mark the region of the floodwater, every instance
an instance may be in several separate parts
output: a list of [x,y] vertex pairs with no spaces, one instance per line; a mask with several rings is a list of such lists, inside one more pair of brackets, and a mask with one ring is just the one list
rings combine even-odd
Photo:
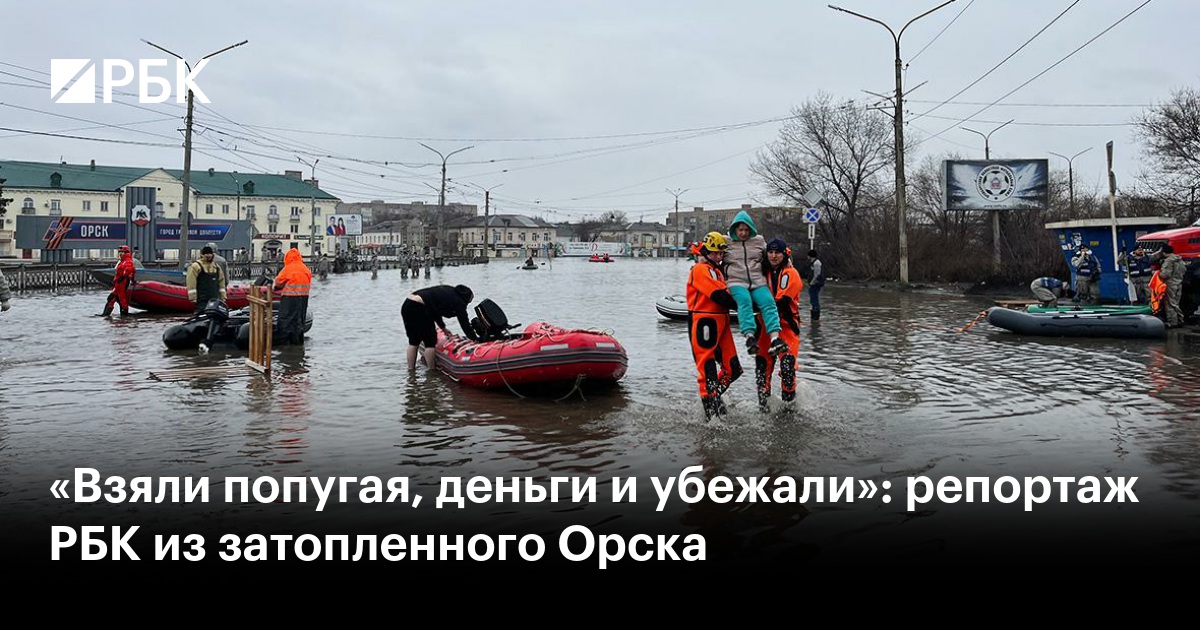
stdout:
[[[94,317],[106,297],[102,290],[21,294],[0,318],[0,503],[9,541],[42,565],[48,562],[51,525],[137,525],[163,535],[207,532],[210,561],[220,533],[398,533],[541,535],[548,557],[559,555],[557,535],[572,524],[613,536],[700,534],[708,550],[705,562],[622,560],[601,572],[594,558],[566,565],[589,574],[634,577],[735,566],[826,572],[902,564],[908,570],[1058,562],[1143,565],[1200,552],[1200,352],[1177,335],[1162,341],[1024,338],[980,323],[960,332],[990,301],[947,293],[891,291],[830,285],[823,294],[823,319],[811,327],[804,311],[797,408],[758,412],[750,373],[730,389],[730,416],[706,423],[701,410],[684,323],[663,319],[654,309],[655,298],[682,292],[690,263],[679,260],[620,260],[610,265],[560,258],[533,271],[519,270],[520,261],[434,270],[430,279],[401,278],[398,270],[332,276],[314,283],[310,305],[315,321],[304,348],[276,348],[273,375],[160,382],[148,378],[152,370],[241,363],[243,355],[229,348],[206,355],[165,350],[160,334],[181,317],[136,314],[124,320]],[[405,370],[400,304],[410,290],[437,283],[465,283],[502,306],[512,323],[546,322],[611,331],[628,351],[629,373],[611,390],[563,392],[563,398],[523,398],[520,391],[476,391],[420,366],[414,375]],[[1078,502],[1077,484],[1026,511],[1025,502],[938,499],[908,506],[909,480],[980,477],[992,484],[1005,477],[1133,477],[1137,502]],[[223,478],[230,477],[406,477],[422,504],[331,502],[318,512],[312,495],[308,503],[225,503]],[[673,498],[659,509],[652,478],[668,479],[695,465],[704,468],[703,478],[813,478],[854,479],[854,500],[791,502]],[[76,467],[96,468],[102,476],[208,477],[213,490],[207,504],[81,503],[52,497],[53,481],[72,478]],[[552,503],[483,502],[456,508],[435,506],[442,478],[595,478],[596,500]],[[612,479],[636,478],[636,501],[613,502]],[[341,562],[348,576],[373,565]],[[869,494],[860,481],[891,486]],[[481,566],[468,560],[453,565],[458,572]]]

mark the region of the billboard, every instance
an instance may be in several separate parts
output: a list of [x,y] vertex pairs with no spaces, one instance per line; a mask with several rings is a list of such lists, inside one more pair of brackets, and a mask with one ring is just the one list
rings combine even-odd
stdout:
[[329,217],[326,227],[326,236],[357,236],[362,234],[362,219],[360,214],[334,214]]
[[631,244],[625,243],[603,242],[566,242],[557,244],[556,248],[558,256],[567,257],[589,257],[594,255],[607,253],[611,256],[630,256],[632,252]]
[[949,210],[1026,210],[1047,209],[1049,201],[1048,172],[1048,159],[1024,159],[1020,160],[947,160],[943,161],[944,209]]

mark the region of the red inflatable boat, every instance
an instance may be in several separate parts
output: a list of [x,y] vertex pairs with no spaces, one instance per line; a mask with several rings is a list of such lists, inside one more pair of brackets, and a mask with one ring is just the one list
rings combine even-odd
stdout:
[[594,254],[589,257],[589,262],[598,262],[609,263],[614,261],[609,255],[605,254]]
[[[156,312],[194,312],[195,304],[188,299],[187,288],[183,286],[154,281],[139,281],[130,289],[130,305],[135,308]],[[235,285],[227,288],[227,304],[230,310],[240,309],[248,306],[248,287],[244,285]]]
[[579,384],[614,383],[625,375],[627,368],[627,355],[620,343],[610,335],[590,330],[566,329],[543,322],[534,322],[519,333],[509,334],[507,339],[478,342],[440,330],[436,350],[436,364],[441,371],[457,381],[480,388],[509,388],[524,394],[543,389],[548,392]]

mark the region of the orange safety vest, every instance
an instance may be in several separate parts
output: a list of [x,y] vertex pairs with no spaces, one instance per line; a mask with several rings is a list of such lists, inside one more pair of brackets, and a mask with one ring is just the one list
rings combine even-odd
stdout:
[[1150,305],[1154,314],[1159,315],[1165,311],[1167,287],[1166,282],[1160,278],[1160,271],[1156,269],[1148,285],[1150,294]]
[[290,249],[285,256],[285,264],[275,279],[275,286],[279,291],[280,297],[301,297],[309,295],[311,286],[312,272],[304,263],[301,255],[297,249]]

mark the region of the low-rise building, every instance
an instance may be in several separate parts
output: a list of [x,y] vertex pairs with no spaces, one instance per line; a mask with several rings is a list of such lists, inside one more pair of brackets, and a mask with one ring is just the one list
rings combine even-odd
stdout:
[[499,214],[486,217],[476,216],[456,219],[447,225],[447,239],[456,245],[455,251],[460,255],[471,257],[512,258],[529,256],[543,257],[549,254],[558,238],[557,226],[541,219],[515,214]]
[[767,223],[778,224],[797,224],[802,221],[803,209],[777,206],[757,207],[750,204],[743,204],[738,208],[706,210],[702,207],[695,207],[690,211],[668,212],[666,226],[683,230],[683,244],[702,240],[705,234],[714,230],[727,235],[731,223],[739,212],[746,211],[760,230],[764,229]]
[[[20,216],[69,217],[82,220],[103,220],[118,224],[129,221],[130,191],[136,189],[139,200],[145,199],[156,220],[179,223],[183,202],[182,171],[173,169],[97,165],[95,161],[85,165],[15,161],[0,161],[0,177],[6,178],[5,188]],[[287,249],[286,241],[300,241],[304,255],[320,253],[321,239],[311,237],[323,223],[321,215],[332,211],[339,199],[320,188],[317,182],[303,180],[298,170],[279,174],[226,172],[209,169],[190,173],[189,211],[192,222],[224,225],[246,234],[253,227],[252,253],[258,261],[264,251]],[[0,226],[0,254],[33,260],[41,255],[38,248],[15,249],[17,223],[11,211]],[[115,257],[115,247],[107,240],[96,240],[106,247],[94,249],[76,249],[79,257]],[[158,251],[142,253],[146,260],[179,260],[179,250],[159,243]],[[197,251],[204,243],[189,242],[189,250]]]

